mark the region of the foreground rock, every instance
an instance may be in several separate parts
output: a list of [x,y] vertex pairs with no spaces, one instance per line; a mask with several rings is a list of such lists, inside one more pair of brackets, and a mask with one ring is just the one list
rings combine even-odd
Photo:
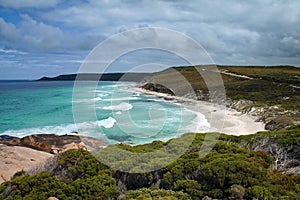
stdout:
[[51,159],[55,159],[54,154],[58,154],[62,152],[66,151],[70,149],[78,149],[82,148],[90,151],[91,152],[96,152],[107,145],[104,142],[91,137],[72,135],[39,134],[35,135],[32,135],[21,138],[14,137],[5,135],[0,136],[0,183],[11,179],[11,178],[16,172],[24,170],[28,172],[33,170],[40,169],[48,162],[49,167],[52,161]]
[[37,135],[32,135],[21,138],[12,137],[10,136],[1,136],[0,140],[0,144],[4,144],[10,146],[19,146],[31,148],[36,150],[43,151],[48,153],[55,154],[71,149],[85,148],[90,151],[96,151],[106,146],[104,142],[91,137],[74,135],[65,135],[45,134],[35,134]]
[[0,176],[1,174],[0,183],[1,183],[8,180],[18,171],[24,170],[25,171],[31,168],[44,162],[49,158],[55,156],[51,154],[41,151],[36,150],[29,148],[17,146],[9,146],[2,144],[0,144]]

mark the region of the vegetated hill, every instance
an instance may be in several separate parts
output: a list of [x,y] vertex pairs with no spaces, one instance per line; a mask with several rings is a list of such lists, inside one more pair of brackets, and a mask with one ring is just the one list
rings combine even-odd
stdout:
[[[195,137],[193,141],[179,158],[165,167],[146,173],[128,173],[115,170],[102,164],[90,153],[82,149],[78,150],[70,150],[58,155],[50,160],[42,167],[33,169],[27,173],[23,171],[16,173],[13,179],[0,185],[0,199],[46,199],[51,196],[61,199],[191,199],[269,199],[300,199],[300,188],[299,163],[300,130],[298,126],[285,131],[261,133],[254,135],[236,137],[236,136],[221,135],[212,150],[204,157],[199,156],[199,151],[203,144],[205,134],[186,134],[179,138],[165,142],[155,141],[149,144],[134,146],[129,146],[122,144],[114,145],[104,149],[108,159],[112,160],[115,165],[122,165],[130,170],[139,167],[131,163],[136,162],[136,153],[154,152],[159,149],[165,149],[165,155],[158,155],[151,157],[151,162],[140,162],[141,167],[158,166],[164,164],[167,155],[175,154],[183,149],[183,145],[175,145],[170,148],[169,143],[174,142],[179,144],[188,137]],[[110,148],[119,148],[133,153],[131,159],[124,159],[123,155],[110,150]],[[276,151],[263,152],[270,146],[275,146],[282,152]],[[298,174],[288,174],[289,167],[298,168]],[[279,167],[280,162],[285,163],[285,169]]]
[[38,81],[72,81],[76,80],[81,81],[127,81],[138,82],[143,80],[146,76],[151,75],[148,73],[115,73],[95,74],[91,74],[87,73],[85,74],[69,74],[61,75],[54,77],[43,77],[37,80]]
[[[300,68],[289,66],[217,66],[219,71],[210,70],[210,66],[187,66],[185,67],[175,67],[156,73],[146,78],[148,80],[141,83],[141,87],[146,89],[161,92],[174,91],[169,93],[207,101],[211,99],[209,94],[216,94],[220,88],[225,87],[227,100],[227,106],[235,109],[244,113],[249,113],[260,118],[258,120],[267,123],[266,128],[270,130],[280,130],[300,123]],[[221,74],[223,82],[217,81],[217,74]],[[207,83],[210,85],[210,91],[208,91]],[[204,82],[203,75],[208,81]],[[192,90],[188,89],[190,84]],[[191,94],[191,90],[195,95]]]

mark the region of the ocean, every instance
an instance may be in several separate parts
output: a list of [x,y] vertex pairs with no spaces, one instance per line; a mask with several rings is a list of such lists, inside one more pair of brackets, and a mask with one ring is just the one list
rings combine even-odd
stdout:
[[[186,132],[202,132],[210,130],[210,125],[203,115],[187,109],[181,104],[174,101],[168,101],[154,96],[148,95],[138,92],[133,89],[136,84],[127,82],[99,82],[96,89],[88,85],[78,89],[86,92],[91,92],[93,97],[83,95],[73,100],[73,90],[74,82],[70,81],[57,81],[43,82],[21,81],[0,81],[0,135],[7,135],[19,137],[34,134],[73,134],[77,133],[97,138],[113,144],[121,142],[129,144],[142,144],[157,140],[165,141],[171,138],[177,137]],[[95,115],[95,117],[81,118],[75,122],[73,115],[73,105],[79,105],[84,110],[92,107],[96,113],[82,112],[74,114],[78,115]]]

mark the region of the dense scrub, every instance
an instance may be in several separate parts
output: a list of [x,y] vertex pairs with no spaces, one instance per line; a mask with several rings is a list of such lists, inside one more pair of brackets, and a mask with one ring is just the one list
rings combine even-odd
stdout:
[[248,76],[254,79],[249,80],[245,79],[237,79],[234,81],[227,81],[226,75],[222,78],[225,79],[225,86],[227,90],[227,94],[230,98],[239,100],[240,99],[245,99],[253,101],[270,105],[281,105],[283,108],[293,110],[299,110],[300,106],[299,102],[300,98],[299,92],[300,90],[300,69],[293,67],[288,66],[268,67],[248,67],[229,66],[225,67],[220,67],[220,70],[226,70],[235,74],[240,74]]
[[[95,157],[85,150],[70,150],[59,155],[55,167],[47,172],[40,172],[33,176],[29,176],[22,172],[17,173],[13,180],[3,183],[0,187],[0,199],[46,199],[51,196],[61,199],[175,199],[200,199],[207,197],[218,199],[300,199],[300,175],[284,174],[273,168],[274,157],[260,150],[252,151],[249,147],[265,137],[276,138],[271,142],[276,142],[282,147],[299,144],[300,131],[299,126],[284,132],[272,132],[260,133],[256,135],[237,137],[221,135],[213,149],[204,157],[199,156],[199,151],[204,139],[205,134],[187,134],[182,137],[165,143],[157,141],[150,144],[132,147],[124,145],[118,145],[112,146],[134,153],[154,152],[168,146],[172,141],[179,146],[164,153],[175,153],[180,150],[181,138],[195,136],[192,143],[176,161],[167,166],[148,173],[135,173],[121,172],[110,168],[100,163]],[[148,165],[162,163],[165,155],[150,158]],[[115,158],[112,163],[122,164],[118,155],[111,154],[107,151],[109,158]],[[123,161],[127,167],[132,169],[136,167],[129,162]]]

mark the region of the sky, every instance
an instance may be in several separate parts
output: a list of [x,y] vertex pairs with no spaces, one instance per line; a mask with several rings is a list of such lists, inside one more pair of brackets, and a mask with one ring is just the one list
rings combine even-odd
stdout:
[[[174,30],[184,34],[202,45],[212,59],[215,64],[238,65],[289,65],[300,66],[300,0],[253,0],[249,1],[231,0],[209,0],[187,1],[156,0],[151,1],[141,0],[80,0],[76,1],[58,0],[37,1],[33,0],[0,0],[0,79],[35,79],[45,76],[55,76],[61,74],[76,73],[86,57],[97,45],[113,35],[138,28],[151,27],[159,27]],[[164,52],[150,51],[128,55],[118,59],[111,71],[127,71],[131,66],[152,63],[160,63],[166,66],[185,65],[183,61]]]

